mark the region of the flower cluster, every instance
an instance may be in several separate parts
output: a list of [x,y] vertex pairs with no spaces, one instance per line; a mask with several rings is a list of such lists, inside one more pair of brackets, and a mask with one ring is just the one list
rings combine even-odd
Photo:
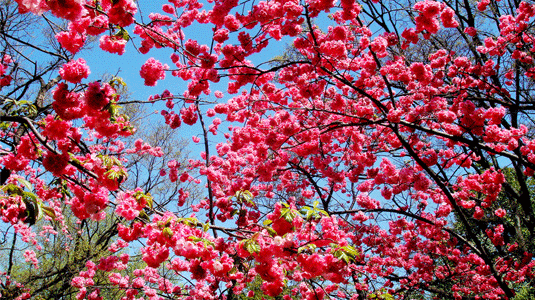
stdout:
[[7,55],[3,55],[3,56],[0,62],[0,90],[5,86],[9,86],[12,80],[12,76],[6,73],[9,67],[9,65],[13,63],[12,62],[11,56]]
[[87,66],[86,62],[82,57],[77,60],[72,60],[64,65],[60,68],[59,72],[62,78],[68,82],[76,84],[81,82],[81,80],[88,77],[90,73],[89,67]]
[[140,73],[141,77],[145,80],[145,85],[150,86],[155,86],[158,80],[162,80],[165,79],[165,72],[169,67],[160,63],[159,61],[153,58],[149,58],[141,68]]

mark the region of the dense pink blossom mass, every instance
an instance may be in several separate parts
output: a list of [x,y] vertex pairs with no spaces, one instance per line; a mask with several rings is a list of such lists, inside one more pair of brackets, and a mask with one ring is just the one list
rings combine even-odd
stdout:
[[[113,223],[113,235],[103,257],[83,257],[83,267],[75,272],[70,283],[76,290],[76,299],[105,299],[110,291],[121,291],[121,299],[237,299],[238,295],[261,298],[312,299],[510,299],[528,292],[535,281],[535,221],[534,206],[535,143],[533,113],[535,106],[535,5],[530,1],[432,1],[275,0],[265,1],[207,0],[150,1],[152,11],[139,8],[135,0],[16,0],[19,13],[64,22],[65,27],[51,27],[57,54],[42,50],[33,60],[50,54],[54,63],[31,65],[42,74],[28,79],[31,84],[43,83],[28,98],[21,97],[21,55],[2,54],[0,64],[1,122],[0,165],[2,172],[0,191],[0,218],[19,238],[27,265],[38,269],[48,258],[38,255],[45,242],[55,237],[82,234],[82,226]],[[169,160],[156,172],[162,182],[183,184],[173,199],[156,199],[142,186],[132,186],[132,176],[149,176],[132,167],[137,159],[164,156],[162,149],[140,139],[127,145],[137,126],[150,126],[158,117],[179,136],[196,132],[186,138],[202,145],[203,153],[194,153],[187,163]],[[126,101],[120,91],[128,84],[118,77],[89,81],[90,70],[108,66],[87,65],[86,51],[118,55],[136,51],[145,56],[137,73],[146,85],[162,89],[148,99]],[[1,296],[30,300],[36,288],[16,282],[11,266],[0,273]],[[133,122],[123,109],[135,102],[157,113]],[[69,218],[76,218],[80,231],[68,231]],[[205,193],[193,193],[186,185],[201,188]]]

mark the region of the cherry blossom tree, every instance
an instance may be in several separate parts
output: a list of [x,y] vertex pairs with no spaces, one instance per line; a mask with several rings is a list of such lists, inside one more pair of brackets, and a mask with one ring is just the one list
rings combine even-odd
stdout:
[[[19,55],[4,54],[0,73],[5,113],[2,117],[2,193],[0,211],[2,218],[30,248],[23,255],[36,268],[41,263],[31,248],[41,247],[36,235],[66,235],[64,219],[70,212],[82,222],[98,224],[114,217],[119,238],[107,247],[107,256],[88,260],[70,284],[78,290],[77,299],[102,299],[108,290],[121,290],[123,299],[236,299],[239,295],[258,296],[258,281],[262,296],[310,299],[399,299],[430,298],[455,299],[512,299],[534,283],[535,206],[531,196],[535,162],[532,113],[535,70],[535,5],[528,1],[397,1],[305,0],[301,1],[171,0],[146,8],[131,0],[17,0],[19,16],[39,15],[48,22],[68,22],[53,35],[62,56],[46,72],[59,72],[49,83],[32,74],[43,102],[27,103],[17,76]],[[186,189],[177,191],[177,206],[157,205],[145,186],[127,184],[136,155],[163,156],[162,150],[141,139],[128,146],[124,141],[137,130],[120,107],[128,104],[117,91],[123,86],[123,80],[88,81],[91,67],[80,51],[90,40],[98,40],[100,50],[120,56],[135,50],[147,57],[139,72],[146,86],[186,83],[185,90],[162,89],[159,93],[137,103],[157,108],[164,122],[178,133],[196,131],[192,138],[203,150],[185,165],[170,159],[159,172],[161,179],[200,185],[206,192],[192,200]],[[20,299],[32,297],[26,288],[6,275],[1,285],[18,288]],[[57,229],[41,230],[39,223],[54,223]],[[148,117],[137,124],[148,127],[154,120]],[[181,214],[176,207],[185,208],[190,214]],[[133,258],[141,255],[143,267]]]
[[[56,214],[34,192],[31,184],[18,177],[25,189],[21,189],[11,184],[5,184],[12,170],[3,167],[1,174],[2,200],[6,194],[21,194],[25,207],[20,217],[38,233],[34,244],[23,241],[9,222],[2,226],[1,247],[0,251],[2,276],[1,294],[3,298],[13,299],[28,291],[36,299],[61,299],[74,298],[78,290],[71,285],[71,280],[85,267],[87,260],[98,260],[109,255],[108,248],[117,238],[117,218],[113,217],[113,208],[109,207],[107,218],[99,222],[80,221],[64,203],[65,212],[60,219],[60,227],[56,221]],[[17,4],[13,1],[3,1],[0,6],[0,23],[4,25],[1,35],[1,48],[13,64],[8,73],[3,73],[2,79],[9,83],[2,87],[2,115],[12,118],[26,118],[38,126],[52,111],[47,91],[54,87],[63,76],[78,82],[89,74],[83,59],[69,61],[72,56],[60,47],[57,42],[48,44],[46,39],[65,26],[61,21],[55,22],[30,14],[19,14]],[[135,133],[124,140],[125,148],[145,147],[143,153],[124,153],[128,158],[129,175],[123,179],[123,186],[140,187],[152,196],[152,206],[176,205],[179,193],[194,193],[195,189],[179,181],[172,182],[159,176],[160,170],[172,160],[183,165],[176,170],[184,168],[187,156],[184,139],[177,135],[172,135],[172,130],[163,122],[153,122],[151,127],[139,126]],[[138,102],[129,98],[128,90],[120,78],[106,75],[101,80],[115,84],[116,92],[124,104],[119,108],[129,117],[134,125],[143,117],[150,115]],[[19,147],[24,128],[10,126],[7,122],[2,124],[2,145],[13,149]],[[48,177],[44,182],[50,187],[55,187],[68,197],[70,191],[61,178]],[[102,295],[108,299],[120,299],[125,293],[119,289],[108,289]],[[158,147],[161,154],[156,156],[147,153],[148,148],[140,140],[149,140],[154,147]],[[107,275],[93,277],[95,284],[109,284]],[[28,261],[33,255],[40,262],[38,268]],[[134,256],[131,263],[131,268],[143,260]],[[114,141],[100,141],[102,146],[111,147]],[[46,216],[51,217],[50,222],[36,222]],[[187,215],[187,208],[176,211],[181,215]],[[3,284],[6,277],[17,284]],[[56,234],[61,229],[64,234]],[[89,145],[81,143],[83,148]]]

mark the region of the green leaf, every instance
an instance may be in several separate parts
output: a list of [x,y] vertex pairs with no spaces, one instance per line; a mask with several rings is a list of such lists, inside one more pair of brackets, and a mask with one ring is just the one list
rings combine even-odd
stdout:
[[256,240],[255,241],[253,236],[251,239],[247,239],[243,241],[243,245],[245,249],[246,250],[251,254],[260,252],[260,246]]
[[307,206],[303,206],[300,210],[301,215],[302,214],[305,214],[313,209]]
[[195,218],[191,217],[189,218],[185,218],[184,220],[189,223],[187,224],[185,225],[195,226],[200,222]]
[[118,34],[121,38],[127,41],[131,40],[130,39],[130,36],[128,32],[128,31],[123,28],[121,28]]
[[292,209],[288,208],[283,208],[281,211],[281,217],[283,217],[286,221],[291,223],[295,217],[296,215],[296,211]]
[[269,227],[264,227],[272,237],[277,235],[277,233],[273,228]]
[[30,192],[23,191],[23,195],[22,195],[25,201],[30,201],[34,203],[37,203],[38,201],[38,197],[34,193]]
[[43,212],[48,216],[52,218],[52,220],[55,220],[56,217],[55,212],[53,209],[47,206],[41,206],[41,208],[42,212]]
[[13,195],[13,194],[21,196],[23,195],[23,190],[18,186],[14,184],[8,184],[4,186],[3,185],[2,190],[9,195]]
[[120,106],[112,104],[111,103],[108,107],[108,112],[109,112],[111,117],[113,118],[116,117],[119,113]]
[[153,197],[151,196],[149,195],[151,194],[147,194],[144,198],[146,199],[147,205],[151,210],[153,207]]
[[42,219],[44,214],[43,213],[43,207],[42,202],[39,202],[37,206],[37,221],[41,220]]
[[298,248],[298,253],[301,253],[307,251],[307,252],[311,251],[312,252],[318,247],[314,244],[310,243],[310,244],[305,245]]
[[113,76],[111,80],[109,82],[110,85],[116,89],[120,86],[127,87],[127,85],[122,78],[117,76]]
[[394,298],[391,294],[387,293],[383,294],[381,294],[379,298],[385,300],[394,300]]
[[[332,255],[348,264],[355,261],[355,259],[359,257],[360,253],[353,247],[349,245],[345,246],[336,248],[333,253],[334,254]],[[334,244],[332,244],[331,247],[338,247]]]
[[351,258],[345,253],[341,251],[337,256],[337,258],[343,261],[347,264],[349,264],[351,262]]
[[163,235],[169,238],[172,238],[173,234],[174,234],[171,228],[167,227],[165,227],[162,231]]
[[153,207],[153,198],[150,194],[150,193],[145,194],[144,192],[140,191],[136,191],[133,195],[133,197],[137,200],[138,204],[141,204],[143,199],[145,202],[145,206],[150,208],[151,210]]
[[143,210],[141,210],[139,214],[139,218],[141,218],[143,220],[150,221],[150,218],[147,213]]
[[194,236],[189,236],[188,239],[194,242],[198,242],[202,241],[202,238],[201,238]]
[[260,250],[260,246],[255,242],[250,242],[252,243],[248,243],[246,246],[247,251],[251,253],[258,253]]
[[237,199],[238,203],[243,203],[254,204],[253,200],[254,198],[253,194],[248,190],[241,190],[236,192],[235,197]]

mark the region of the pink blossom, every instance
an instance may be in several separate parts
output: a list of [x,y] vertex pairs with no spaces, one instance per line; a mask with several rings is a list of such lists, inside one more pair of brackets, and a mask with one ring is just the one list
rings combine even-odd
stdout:
[[121,55],[125,53],[125,48],[127,41],[120,37],[116,36],[102,35],[99,40],[100,44],[99,45],[101,49],[110,53],[115,53]]
[[145,247],[140,250],[143,254],[142,260],[150,267],[156,268],[163,262],[167,259],[169,255],[169,251],[168,247],[157,242],[156,242],[151,245]]
[[87,66],[86,62],[82,57],[77,60],[72,60],[65,64],[60,68],[59,72],[63,79],[69,82],[76,84],[81,82],[81,80],[88,77],[90,73],[89,67]]
[[240,25],[239,21],[237,20],[235,16],[231,15],[228,15],[224,17],[224,23],[227,28],[231,31],[235,31],[239,29]]
[[47,137],[52,140],[61,140],[67,137],[72,124],[68,121],[59,120],[54,118],[53,115],[49,115],[45,120],[46,122],[46,126],[42,133]]
[[175,15],[176,13],[175,9],[172,5],[168,4],[164,4],[162,7],[162,10],[167,13],[170,14]]
[[88,84],[88,87],[85,92],[84,97],[85,103],[87,107],[96,111],[99,111],[112,100],[113,95],[115,91],[110,85],[106,83],[102,84],[97,81]]
[[145,85],[150,86],[155,86],[158,80],[163,80],[165,77],[165,71],[169,68],[166,63],[165,66],[153,58],[149,58],[141,68],[140,73],[141,77],[145,80]]
[[500,218],[501,218],[505,217],[506,213],[506,211],[504,209],[500,208],[495,211],[495,215],[499,217]]
[[211,109],[208,109],[206,113],[208,117],[214,117],[216,113],[214,109],[210,108]]
[[387,40],[382,37],[378,37],[374,39],[370,45],[372,51],[376,53],[376,55],[380,58],[384,57],[387,55],[386,50],[386,46],[387,48],[388,44]]
[[65,170],[69,162],[69,157],[68,153],[57,154],[52,152],[47,152],[42,161],[44,167],[49,171],[54,174],[54,175],[59,177],[65,173]]
[[116,198],[116,213],[121,216],[128,220],[132,220],[136,218],[139,214],[141,210],[146,206],[146,200],[144,204],[141,200],[136,199],[132,193],[132,192],[127,193],[123,192],[119,192]]
[[424,191],[428,189],[431,183],[431,181],[426,177],[424,173],[419,173],[415,181],[414,186],[415,189],[420,191]]
[[62,119],[66,120],[70,120],[82,117],[84,116],[83,103],[81,95],[75,92],[70,92],[66,83],[59,83],[56,88],[53,92],[53,99],[55,100],[52,104],[52,106],[56,112]]
[[418,34],[414,28],[407,28],[409,29],[405,29],[402,33],[402,36],[407,42],[415,44],[417,43],[419,39]]
[[414,77],[419,81],[424,83],[424,84],[432,79],[432,72],[430,71],[430,67],[421,63],[413,63],[410,68],[411,72],[412,72]]
[[476,29],[473,27],[466,27],[464,31],[464,32],[470,36],[475,36],[477,33],[477,29]]
[[343,57],[347,55],[347,51],[346,46],[343,41],[328,41],[321,44],[320,47],[321,52],[327,55],[329,55],[335,57]]
[[440,28],[440,26],[439,22],[436,18],[432,17],[432,18],[428,17],[427,18],[425,14],[421,14],[415,18],[416,28],[417,31],[421,32],[425,30],[427,31],[427,34],[424,34],[424,38],[428,39],[430,34],[434,34],[438,32]]
[[459,26],[459,23],[454,19],[455,15],[455,11],[452,8],[448,7],[442,11],[440,18],[441,16],[441,20],[444,27],[449,28],[455,28]]
[[482,207],[477,206],[476,205],[474,214],[473,216],[474,218],[479,220],[479,219],[483,218],[484,214],[484,211],[480,208]]
[[75,54],[81,49],[85,42],[86,37],[86,33],[80,33],[73,30],[68,30],[70,31],[63,31],[59,33],[55,36],[58,41],[62,47],[66,49],[70,52],[74,54]]
[[8,197],[4,197],[0,198],[0,214],[2,221],[7,223],[16,224],[22,219],[24,219],[24,214],[26,210],[26,206],[24,202],[20,196],[12,196]]
[[45,0],[16,0],[17,4],[18,2],[18,7],[19,13],[23,14],[29,12],[30,12],[37,15],[41,15],[45,12],[49,10],[49,8],[47,5]]
[[[95,36],[101,34],[107,30],[109,26],[108,22],[108,18],[104,15],[98,15],[90,19],[90,23],[87,27],[83,26],[87,34]],[[81,28],[76,31],[83,32],[82,28]]]
[[82,0],[47,0],[46,2],[51,11],[55,16],[69,20],[74,21],[80,18],[86,11],[83,5],[86,3]]
[[444,6],[444,4],[436,1],[428,0],[424,0],[426,1],[422,1],[415,3],[414,8],[420,12],[427,18],[433,18],[440,13],[440,12]]
[[106,4],[109,8],[108,15],[110,23],[115,24],[122,27],[126,27],[130,25],[134,22],[134,15],[137,11],[137,6],[134,1],[130,0],[119,0],[117,1],[105,0]]
[[376,209],[380,207],[380,205],[379,201],[376,200],[371,198],[367,193],[361,193],[355,199],[358,205],[359,204],[362,208],[369,209]]
[[218,29],[215,33],[214,31],[214,40],[217,42],[222,43],[226,41],[229,37],[229,30],[224,28],[220,28],[222,29]]
[[196,105],[192,104],[186,109],[181,109],[181,113],[182,119],[185,124],[191,125],[195,124],[198,118]]
[[477,3],[477,7],[479,11],[485,11],[487,7],[490,3],[490,0],[482,0]]
[[171,127],[169,128],[175,129],[181,126],[181,120],[179,115],[178,115],[173,111],[172,110],[169,114],[167,111],[163,111],[163,109],[161,113],[163,115],[165,119],[165,123],[169,125]]

